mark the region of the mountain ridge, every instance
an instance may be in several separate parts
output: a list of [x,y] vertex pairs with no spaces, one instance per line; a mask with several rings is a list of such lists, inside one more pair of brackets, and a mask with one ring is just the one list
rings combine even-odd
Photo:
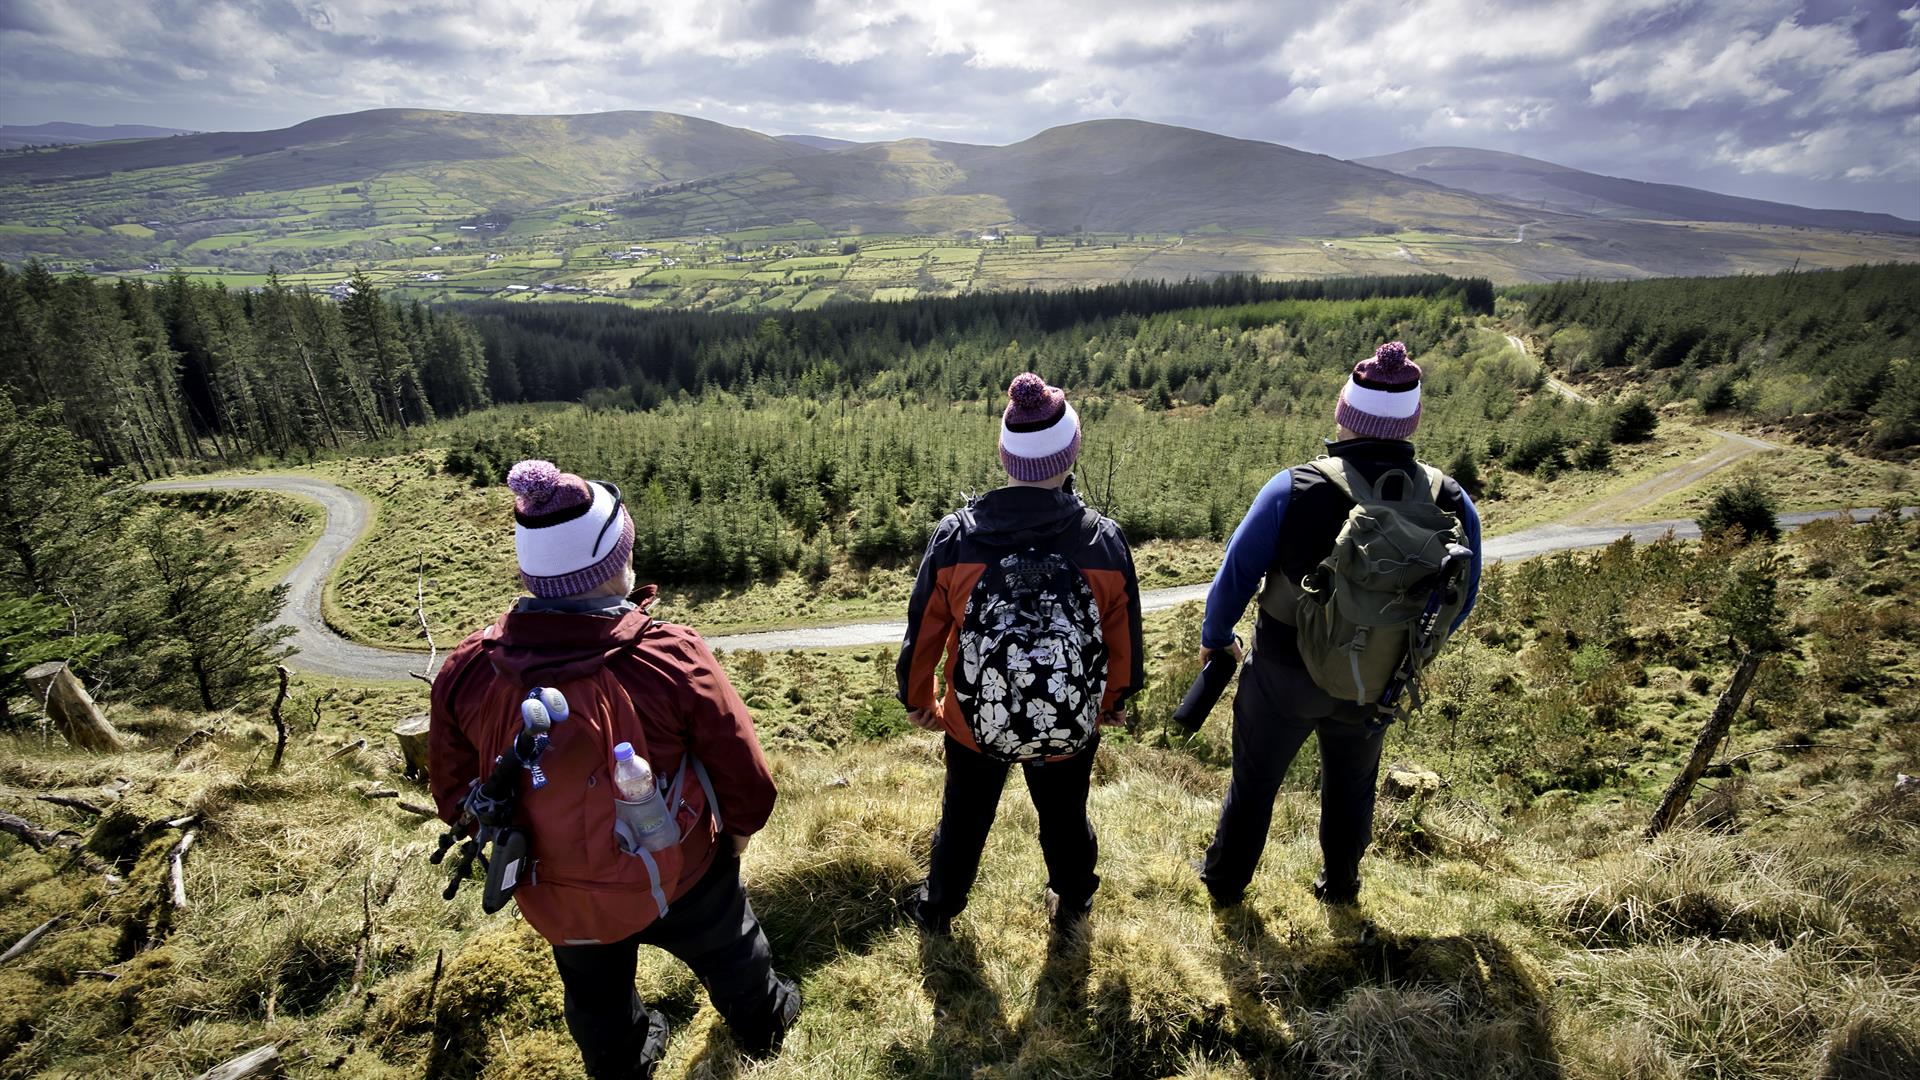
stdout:
[[1713,221],[1920,235],[1920,222],[1885,213],[1808,207],[1721,193],[1699,188],[1598,174],[1523,155],[1469,147],[1433,146],[1356,159],[1357,163],[1487,196],[1596,216],[1664,220]]

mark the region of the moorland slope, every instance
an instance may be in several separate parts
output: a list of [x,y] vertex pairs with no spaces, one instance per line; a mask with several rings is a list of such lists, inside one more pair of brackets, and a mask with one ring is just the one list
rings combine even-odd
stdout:
[[1525,156],[1466,147],[1423,147],[1392,154],[1356,159],[1357,163],[1448,187],[1549,210],[1614,218],[1730,222],[1751,224],[1909,234],[1920,234],[1920,223],[1889,214],[1813,208],[1736,196],[1674,184],[1656,183],[1592,173]]

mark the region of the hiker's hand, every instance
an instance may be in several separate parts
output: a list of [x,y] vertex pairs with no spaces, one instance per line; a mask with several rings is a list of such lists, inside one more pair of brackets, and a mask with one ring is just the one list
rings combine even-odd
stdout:
[[1120,707],[1102,714],[1098,721],[1098,726],[1106,726],[1119,727],[1131,734],[1133,733],[1132,718],[1125,707]]
[[1245,663],[1245,651],[1237,637],[1229,645],[1223,648],[1214,648],[1202,647],[1199,654],[1199,659],[1202,666],[1217,652],[1228,652],[1237,663]]
[[937,710],[930,708],[913,709],[908,712],[908,718],[915,726],[934,733],[942,729]]
[[748,848],[751,839],[750,835],[734,834],[728,834],[732,851],[735,857],[743,856]]

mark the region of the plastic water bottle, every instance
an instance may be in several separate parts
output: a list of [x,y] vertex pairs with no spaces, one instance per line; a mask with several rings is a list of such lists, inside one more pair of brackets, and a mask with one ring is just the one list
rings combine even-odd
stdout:
[[622,742],[614,747],[615,766],[613,779],[620,798],[616,803],[617,831],[624,846],[629,850],[640,848],[655,852],[678,842],[679,837],[664,800],[659,793],[652,770],[644,759],[636,755],[630,743]]

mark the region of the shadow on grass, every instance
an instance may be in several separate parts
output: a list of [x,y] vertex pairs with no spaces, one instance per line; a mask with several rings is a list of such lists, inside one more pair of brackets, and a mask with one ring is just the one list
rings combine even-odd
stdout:
[[877,859],[856,849],[842,849],[796,866],[782,867],[752,880],[747,891],[773,948],[779,971],[796,978],[847,953],[859,952],[897,921],[895,900],[919,874],[904,858],[893,860]]
[[1259,913],[1243,905],[1220,914],[1217,927],[1227,943],[1219,955],[1235,1015],[1236,1047],[1257,1077],[1293,1076],[1307,1072],[1346,1077],[1410,1070],[1405,1075],[1556,1080],[1562,1075],[1547,994],[1518,952],[1489,931],[1451,935],[1403,935],[1378,931],[1349,910],[1329,909],[1327,916],[1332,939],[1305,940],[1290,927],[1277,938]]
[[1004,1060],[1018,1041],[1008,1022],[1002,998],[987,981],[977,948],[970,937],[933,935],[921,938],[922,986],[934,1006],[933,1035],[923,1047],[896,1046],[888,1058],[889,1073],[910,1077],[971,1077],[983,1063]]

